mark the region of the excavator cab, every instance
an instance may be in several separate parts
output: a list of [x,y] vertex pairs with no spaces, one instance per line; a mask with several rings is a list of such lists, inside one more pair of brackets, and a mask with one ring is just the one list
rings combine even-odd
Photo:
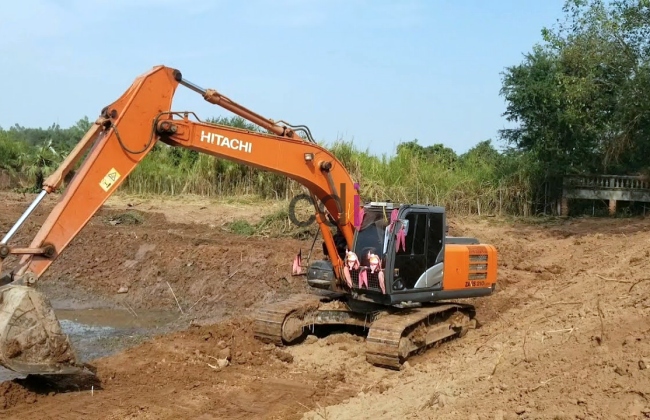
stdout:
[[[363,215],[359,228],[355,231],[353,250],[359,260],[359,270],[351,270],[352,287],[349,291],[353,298],[384,304],[393,305],[409,302],[429,302],[438,300],[488,296],[494,291],[496,273],[492,260],[496,260],[496,252],[491,246],[481,244],[477,238],[448,236],[445,207],[427,205],[401,204],[386,202],[371,202],[363,207]],[[314,261],[307,271],[307,281],[312,287],[335,290],[339,281],[334,274],[332,265],[327,261]],[[379,280],[379,274],[369,272],[370,258],[373,254],[379,258],[384,286],[383,291]],[[455,270],[445,270],[446,260],[450,260],[449,266]]]

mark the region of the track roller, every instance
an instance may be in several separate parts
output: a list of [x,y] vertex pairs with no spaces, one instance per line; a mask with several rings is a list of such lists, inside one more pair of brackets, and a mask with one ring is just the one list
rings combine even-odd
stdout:
[[476,327],[475,310],[472,305],[452,304],[440,304],[434,306],[417,308],[405,310],[381,317],[371,325],[366,342],[366,360],[374,365],[399,370],[408,357],[451,337],[464,335],[468,329]]
[[305,328],[316,325],[356,326],[369,329],[366,340],[366,360],[373,365],[399,370],[410,356],[418,353],[449,338],[462,336],[471,328],[476,328],[475,309],[472,305],[452,303],[443,303],[414,308],[401,309],[375,305],[364,307],[357,305],[352,306],[346,301],[306,294],[294,296],[284,301],[272,304],[259,310],[255,318],[255,337],[261,341],[279,346],[291,345],[304,335]]

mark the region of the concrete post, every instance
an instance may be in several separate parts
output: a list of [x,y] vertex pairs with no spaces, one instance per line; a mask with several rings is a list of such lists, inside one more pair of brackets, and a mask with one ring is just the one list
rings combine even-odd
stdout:
[[569,212],[568,202],[568,198],[566,196],[562,196],[561,203],[561,216],[568,216]]

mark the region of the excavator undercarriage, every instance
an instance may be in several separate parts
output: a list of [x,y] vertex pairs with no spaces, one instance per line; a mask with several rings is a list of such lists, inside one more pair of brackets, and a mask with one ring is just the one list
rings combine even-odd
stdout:
[[352,300],[345,296],[324,296],[301,294],[260,309],[255,316],[255,335],[259,340],[279,346],[285,346],[297,343],[318,326],[359,327],[366,333],[366,360],[373,365],[399,370],[409,357],[442,342],[446,339],[463,336],[468,330],[477,327],[474,307],[468,304],[452,303],[425,304],[418,307],[406,308],[397,308],[366,302]]

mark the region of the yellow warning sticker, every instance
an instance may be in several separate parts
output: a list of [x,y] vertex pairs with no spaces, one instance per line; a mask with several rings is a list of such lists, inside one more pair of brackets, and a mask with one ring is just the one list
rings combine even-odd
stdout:
[[101,188],[106,192],[108,192],[108,191],[113,184],[120,178],[120,175],[115,168],[112,168],[103,179],[99,183]]

